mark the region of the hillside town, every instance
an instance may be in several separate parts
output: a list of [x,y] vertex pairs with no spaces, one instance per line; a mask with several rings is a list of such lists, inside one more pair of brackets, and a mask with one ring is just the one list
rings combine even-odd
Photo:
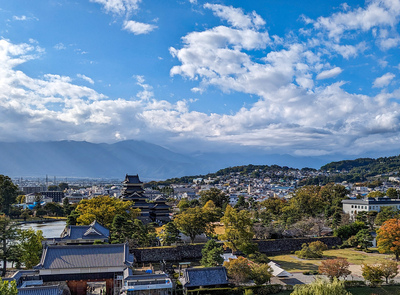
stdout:
[[[322,278],[335,278],[354,287],[382,285],[384,277],[378,283],[365,274],[366,267],[389,271],[392,284],[397,282],[398,266],[394,260],[388,265],[350,263],[353,249],[364,251],[366,259],[370,255],[381,255],[375,259],[387,260],[390,254],[400,255],[400,251],[380,244],[386,224],[398,218],[400,210],[399,179],[394,176],[376,177],[365,183],[330,183],[326,185],[304,185],[304,180],[331,173],[310,169],[301,170],[277,166],[266,172],[251,166],[210,177],[192,177],[187,181],[142,182],[137,174],[126,174],[124,181],[110,180],[66,179],[62,181],[50,180],[11,179],[3,175],[3,185],[15,189],[14,199],[1,221],[5,230],[0,237],[13,252],[13,244],[30,253],[15,257],[2,250],[3,264],[3,282],[11,291],[15,286],[16,294],[76,295],[87,294],[131,295],[136,294],[193,294],[199,290],[212,294],[221,288],[230,292],[235,288],[267,288],[267,294],[288,294],[300,286],[310,286]],[[18,228],[18,224],[44,222],[45,226],[59,220],[66,220],[58,236],[43,237],[42,231],[17,230],[14,238],[4,235],[5,231]],[[281,259],[279,255],[301,259],[323,259],[318,264],[301,273]],[[334,253],[336,248],[346,252],[348,258],[326,259],[324,252]],[[343,273],[332,272],[329,268],[339,268],[338,264],[345,264]],[[236,267],[248,269],[246,273],[235,271]],[[370,254],[374,248],[385,254]],[[41,247],[31,248],[38,240]]]

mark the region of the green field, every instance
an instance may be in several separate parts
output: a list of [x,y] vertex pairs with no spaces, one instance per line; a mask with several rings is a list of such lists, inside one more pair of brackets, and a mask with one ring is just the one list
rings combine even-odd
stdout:
[[394,257],[393,255],[379,254],[376,250],[371,253],[367,253],[348,248],[349,249],[337,249],[324,251],[324,258],[322,259],[300,259],[294,254],[279,255],[273,256],[269,256],[269,258],[280,265],[284,270],[291,272],[300,272],[312,270],[317,270],[322,260],[325,259],[346,258],[350,264],[359,265],[364,263],[369,264],[379,263],[380,262]]

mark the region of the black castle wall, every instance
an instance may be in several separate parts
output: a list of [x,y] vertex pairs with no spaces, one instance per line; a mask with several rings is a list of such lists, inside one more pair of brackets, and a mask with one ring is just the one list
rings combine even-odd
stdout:
[[[134,255],[136,262],[140,263],[166,261],[183,261],[200,259],[202,257],[201,252],[204,244],[196,244],[194,245],[183,245],[167,247],[139,248],[133,249],[131,250]],[[326,244],[330,248],[341,244],[341,239],[336,237],[323,237],[319,238],[306,238],[286,239],[282,239],[258,241],[257,242],[260,252],[269,255],[273,255],[300,250],[303,243],[310,243],[319,240]]]

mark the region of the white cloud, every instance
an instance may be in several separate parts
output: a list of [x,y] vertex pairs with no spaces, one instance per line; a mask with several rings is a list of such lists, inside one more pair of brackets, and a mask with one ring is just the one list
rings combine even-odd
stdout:
[[258,28],[265,25],[265,21],[255,12],[253,10],[252,14],[244,14],[243,10],[239,8],[235,8],[231,6],[225,6],[223,5],[206,3],[203,8],[211,9],[215,15],[225,20],[229,23],[234,27],[243,29]]
[[142,0],[89,0],[92,2],[98,3],[102,5],[107,13],[111,13],[119,15],[127,14],[128,15],[137,10],[138,10],[139,6],[138,6],[141,1]]
[[329,37],[339,40],[347,32],[351,31],[355,32],[358,30],[367,31],[375,27],[394,27],[399,21],[400,4],[398,0],[374,0],[367,2],[368,6],[365,8],[359,8],[351,10],[347,7],[346,11],[333,14],[332,16],[326,17],[319,17],[314,24],[315,27],[319,29],[324,29],[328,31]]
[[327,79],[335,77],[340,74],[343,70],[339,67],[335,67],[335,68],[328,70],[322,72],[317,75],[316,79],[319,80]]
[[23,16],[13,16],[13,19],[16,20],[20,21],[24,21],[28,19],[25,15],[21,15]]
[[86,76],[82,74],[77,74],[77,77],[82,79],[93,85],[94,83],[93,79],[90,79],[92,78]]
[[22,16],[13,16],[13,20],[18,21],[23,21],[36,20],[37,22],[38,18],[33,16],[29,17],[25,15],[20,15]]
[[147,34],[157,28],[157,26],[149,24],[138,22],[130,20],[131,21],[125,21],[123,27],[123,29],[128,31],[134,34],[134,35]]
[[66,47],[63,43],[59,42],[61,43],[58,43],[55,45],[54,46],[55,49],[58,50],[65,50],[66,48]]
[[374,88],[382,88],[388,86],[395,77],[396,76],[392,73],[387,73],[382,76],[375,79],[372,86]]

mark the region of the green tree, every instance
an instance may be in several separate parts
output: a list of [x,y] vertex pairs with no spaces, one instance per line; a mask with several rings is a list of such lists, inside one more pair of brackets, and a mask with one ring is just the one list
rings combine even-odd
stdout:
[[272,276],[272,268],[267,264],[254,264],[251,268],[251,278],[257,286],[258,285],[262,285],[266,283],[269,283]]
[[246,201],[243,195],[240,195],[238,199],[238,201],[235,205],[234,208],[236,209],[245,210],[243,209],[248,209],[249,205]]
[[362,267],[362,275],[365,280],[369,282],[370,282],[371,286],[376,287],[374,286],[380,285],[383,281],[383,273],[379,265],[373,265],[363,264]]
[[215,188],[211,188],[210,190],[200,192],[200,201],[203,207],[209,200],[210,200],[214,202],[215,206],[224,209],[225,207],[229,202],[229,196],[220,190]]
[[19,230],[18,232],[19,236],[18,241],[19,241],[18,248],[20,249],[21,261],[25,266],[25,268],[30,269],[39,263],[42,251],[42,242],[44,239],[43,234],[41,230],[36,231],[32,229],[25,230]]
[[300,188],[295,191],[295,195],[290,199],[290,203],[292,203],[301,212],[302,216],[315,216],[323,212],[325,207],[329,204],[329,200],[326,199],[325,196],[320,194],[321,186],[308,185],[310,186],[304,186]]
[[343,225],[339,227],[334,231],[334,235],[341,238],[342,240],[346,240],[352,236],[357,234],[360,230],[367,228],[365,224],[366,223],[355,221],[357,222],[352,223],[348,225]]
[[360,246],[362,250],[363,249],[367,250],[367,248],[372,246],[372,242],[374,238],[373,238],[368,229],[362,229],[364,230],[360,230],[355,236],[358,246]]
[[399,211],[395,208],[391,206],[383,206],[380,211],[377,215],[375,220],[375,224],[377,225],[381,225],[386,221],[390,219],[397,218],[399,217]]
[[70,215],[72,210],[71,206],[69,202],[69,200],[66,196],[64,199],[63,197],[63,208],[64,216],[66,216]]
[[389,188],[386,192],[386,196],[387,196],[392,199],[398,199],[400,196],[400,194],[398,190],[394,188]]
[[304,243],[301,250],[295,252],[296,255],[301,258],[322,258],[323,256],[323,251],[327,250],[327,245],[320,241],[316,241],[308,244]]
[[[249,212],[245,210],[237,211],[229,205],[226,208],[224,216],[221,219],[221,221],[224,225],[225,233],[219,236],[220,240],[224,241],[225,247],[229,247],[233,253],[238,250],[239,250],[246,254],[250,254],[255,249],[251,249],[252,247],[252,239],[254,236],[254,232],[252,227],[252,223]],[[247,252],[250,250],[250,253]]]
[[59,186],[60,191],[64,191],[64,190],[69,188],[69,184],[64,182],[60,182],[62,183],[59,183],[58,188]]
[[46,203],[43,208],[46,212],[47,215],[59,216],[63,216],[64,212],[63,213],[63,208],[60,204],[53,202],[49,202],[51,203]]
[[295,285],[294,290],[290,295],[317,295],[315,294],[322,295],[351,295],[351,293],[345,290],[344,282],[335,279],[331,282],[325,281],[320,279],[316,279],[315,281],[309,284],[303,285]]
[[12,181],[8,176],[0,175],[0,210],[8,216],[9,214],[10,209],[11,205],[15,203],[18,195],[18,188]]
[[180,233],[178,229],[175,224],[176,223],[171,222],[167,222],[169,223],[163,225],[160,232],[158,233],[157,237],[159,238],[161,245],[170,245],[179,241],[180,241],[179,233],[180,235]]
[[3,281],[0,277],[0,295],[17,295],[18,293],[18,291],[17,286],[15,281]]
[[379,266],[381,270],[382,274],[383,278],[384,277],[387,284],[389,283],[389,279],[393,279],[399,272],[398,267],[398,263],[394,261],[390,261],[386,260],[386,261],[381,262]]
[[135,229],[135,227],[133,221],[128,219],[127,215],[116,214],[114,217],[110,230],[111,230],[110,239],[111,239],[111,243],[125,243],[132,235]]
[[370,192],[367,196],[369,198],[380,198],[385,196],[385,193],[384,193],[380,191],[372,191],[374,192]]
[[181,212],[180,214],[176,215],[173,221],[178,229],[184,234],[190,237],[191,243],[193,243],[196,236],[205,233],[207,226],[207,220],[206,216],[201,208],[197,207],[195,208],[189,208],[185,211]]
[[207,241],[202,250],[202,258],[200,262],[203,266],[208,267],[217,266],[222,264],[224,260],[222,256],[221,255],[223,254],[223,250],[221,246],[217,244],[215,240],[212,239]]
[[4,216],[0,216],[0,258],[3,263],[2,275],[0,276],[5,276],[7,265],[8,258],[9,258],[17,245],[16,241],[18,237],[17,229],[16,228],[16,224],[8,218]]
[[188,200],[185,198],[184,198],[180,200],[178,204],[178,209],[179,207],[180,212],[182,212],[189,208],[190,208],[190,206]]

